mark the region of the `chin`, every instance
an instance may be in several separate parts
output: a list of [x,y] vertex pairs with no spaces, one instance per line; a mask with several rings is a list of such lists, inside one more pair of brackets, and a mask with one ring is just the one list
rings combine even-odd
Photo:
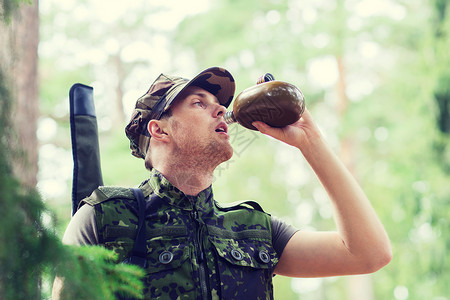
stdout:
[[230,160],[232,158],[233,154],[233,149],[231,145],[228,145],[228,148],[224,150],[224,158],[225,156],[224,162]]
[[232,146],[228,143],[224,144],[225,143],[211,143],[207,149],[207,151],[204,151],[204,157],[209,157],[209,161],[216,166],[226,161],[230,160],[233,155],[233,150]]
[[218,154],[216,164],[217,162],[217,166],[231,159],[233,155],[233,150],[231,146],[224,149],[223,148],[220,152],[220,154]]

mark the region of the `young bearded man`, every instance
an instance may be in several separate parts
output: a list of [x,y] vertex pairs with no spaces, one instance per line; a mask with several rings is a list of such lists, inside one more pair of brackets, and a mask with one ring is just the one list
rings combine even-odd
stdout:
[[[297,230],[264,212],[256,202],[246,202],[235,206],[223,207],[215,201],[211,187],[215,168],[232,157],[233,151],[229,141],[228,129],[223,116],[234,95],[235,88],[234,79],[227,70],[215,67],[205,70],[191,80],[161,74],[145,95],[138,100],[130,122],[126,129],[133,155],[145,159],[145,165],[150,171],[150,178],[140,185],[146,199],[147,262],[145,282],[145,298],[174,299],[184,297],[192,299],[273,299],[272,276],[276,274],[294,277],[316,277],[360,274],[374,272],[387,264],[392,256],[389,239],[379,219],[363,191],[324,140],[307,109],[300,120],[283,128],[273,128],[261,122],[252,123],[260,132],[299,149],[318,177],[332,201],[337,228],[337,232],[312,232]],[[99,244],[117,252],[121,261],[128,257],[134,242],[137,221],[135,200],[129,191],[101,188],[83,201],[64,234],[64,243],[82,245]],[[59,295],[60,286],[55,281],[54,296]]]

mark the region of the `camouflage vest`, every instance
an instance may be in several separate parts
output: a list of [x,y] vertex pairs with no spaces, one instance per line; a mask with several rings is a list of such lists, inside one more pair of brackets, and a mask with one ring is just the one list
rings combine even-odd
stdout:
[[[211,187],[203,191],[195,197],[185,195],[170,183],[157,171],[153,171],[150,178],[140,186],[146,199],[147,261],[145,284],[145,299],[273,299],[272,276],[278,257],[272,245],[271,223],[270,216],[262,211],[256,203],[248,202],[222,208],[213,198]],[[133,246],[138,222],[137,211],[137,202],[128,188],[101,187],[82,202],[95,206],[95,210],[99,242],[107,248],[114,250],[122,261],[128,257]]]

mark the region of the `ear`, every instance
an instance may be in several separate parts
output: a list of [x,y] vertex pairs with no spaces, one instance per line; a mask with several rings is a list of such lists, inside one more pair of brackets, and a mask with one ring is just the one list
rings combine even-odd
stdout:
[[169,137],[165,129],[166,125],[166,124],[165,120],[150,120],[147,126],[147,129],[153,139],[164,142],[168,142]]

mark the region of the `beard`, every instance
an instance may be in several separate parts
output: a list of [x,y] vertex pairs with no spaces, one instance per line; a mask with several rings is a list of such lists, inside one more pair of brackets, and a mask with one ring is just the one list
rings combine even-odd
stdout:
[[186,135],[187,130],[180,130],[181,125],[177,122],[179,124],[174,124],[174,144],[173,151],[174,161],[176,161],[179,167],[195,169],[207,171],[212,171],[220,164],[230,159],[233,154],[233,149],[228,139],[214,139],[212,138],[206,139],[193,131]]
[[180,148],[177,144],[174,149],[174,153],[177,158],[177,161],[180,162],[187,167],[195,169],[213,170],[220,164],[228,160],[232,157],[233,151],[231,145],[217,142],[218,141],[211,141],[205,144],[196,143],[190,140],[190,146],[184,145]]

